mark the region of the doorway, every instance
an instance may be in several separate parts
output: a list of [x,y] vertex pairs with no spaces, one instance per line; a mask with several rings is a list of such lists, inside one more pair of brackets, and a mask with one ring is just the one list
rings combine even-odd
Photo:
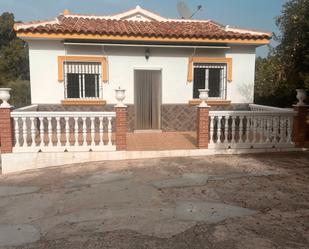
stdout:
[[134,93],[135,115],[135,130],[160,130],[161,112],[160,114],[161,107],[161,102],[162,74],[161,70],[134,70]]

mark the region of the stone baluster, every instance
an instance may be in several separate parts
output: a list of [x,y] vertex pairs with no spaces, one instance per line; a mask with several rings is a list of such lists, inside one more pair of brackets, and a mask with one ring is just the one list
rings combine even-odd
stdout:
[[24,117],[22,118],[22,122],[23,126],[22,124],[23,130],[23,147],[26,148],[28,146],[27,141],[27,122],[26,124],[27,119]]
[[96,145],[95,142],[95,122],[94,124],[95,118],[93,117],[90,118],[91,122],[91,128],[90,126],[91,132],[90,130],[91,134],[91,146],[95,146]]
[[287,135],[286,142],[288,143],[292,143],[292,129],[293,117],[288,117],[287,122]]
[[231,136],[232,136],[231,140],[231,144],[235,144],[236,142],[235,136],[236,132],[236,118],[235,116],[231,116],[232,121],[231,126]]
[[84,117],[82,118],[83,122],[83,146],[87,146],[88,145],[87,142],[87,128],[86,119],[88,118]]
[[246,116],[246,120],[245,133],[245,143],[249,143],[250,141],[250,130],[251,132],[250,125],[251,127],[250,121],[251,123],[250,119],[252,119],[248,116]]
[[226,115],[225,118],[225,126],[224,139],[224,143],[226,144],[228,143],[229,131],[229,116]]
[[70,130],[69,117],[65,117],[65,138],[66,136],[65,146],[66,148],[70,147]]
[[220,116],[219,118],[218,133],[218,141],[219,143],[223,143],[224,135],[223,131],[224,127],[222,123],[223,123],[223,117],[225,116]]
[[40,146],[41,148],[44,147],[44,134],[45,136],[44,131],[44,119],[43,117],[39,117],[40,127]]
[[209,142],[210,144],[214,144],[215,143],[214,134],[214,126],[215,116],[211,116],[210,119],[209,123],[210,122],[209,137]]
[[112,117],[108,117],[108,145],[111,146],[112,144]]
[[99,144],[100,146],[104,146],[104,118],[102,117],[99,118],[99,124],[100,122],[99,127],[99,136],[100,140]]
[[52,118],[50,117],[47,118],[48,122],[48,146],[51,147],[53,146],[52,135],[53,137],[52,124]]
[[14,122],[15,138],[15,147],[18,148],[20,147],[20,143],[19,139],[20,141],[19,126],[19,122],[18,124],[19,118],[14,118]]
[[35,119],[36,118],[32,117],[30,119],[30,123],[31,139],[31,147],[35,147],[36,145],[36,132],[35,121],[34,123]]
[[243,141],[243,129],[244,125],[243,124],[244,120],[244,116],[239,116],[239,138],[238,143],[242,143]]
[[268,145],[271,141],[270,142],[271,130],[271,118],[272,117],[268,116],[266,118],[266,142]]
[[58,117],[56,117],[56,131],[57,143],[57,147],[61,147],[61,131],[60,118]]
[[74,145],[75,147],[79,146],[79,132],[78,119],[79,119],[78,117],[74,117]]

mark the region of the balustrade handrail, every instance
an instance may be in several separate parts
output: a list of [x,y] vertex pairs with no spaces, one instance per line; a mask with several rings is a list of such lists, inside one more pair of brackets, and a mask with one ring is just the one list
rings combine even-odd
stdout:
[[[249,107],[252,109],[255,109],[259,111],[265,111],[282,112],[293,112],[293,110],[291,109],[275,107],[262,105],[254,104],[249,104]],[[256,110],[252,110],[254,111]]]
[[271,111],[273,112],[267,111],[210,111],[209,114],[211,116],[272,116],[276,115],[293,116],[297,115],[297,111],[287,110],[285,111],[279,111],[281,112],[275,111]]
[[80,118],[85,117],[116,117],[116,112],[58,112],[34,112],[36,111],[30,112],[24,112],[14,111],[11,113],[11,117],[15,118],[20,117],[18,118],[27,117],[57,117],[62,118],[69,117],[73,118],[76,117]]
[[22,112],[29,111],[30,113],[30,110],[28,109],[38,108],[38,105],[34,104],[35,105],[31,105],[18,108],[13,111],[17,112],[21,112],[22,110]]

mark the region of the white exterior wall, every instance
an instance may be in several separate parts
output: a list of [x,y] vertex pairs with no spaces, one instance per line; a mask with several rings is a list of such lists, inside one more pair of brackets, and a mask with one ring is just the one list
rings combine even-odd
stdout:
[[234,47],[229,50],[225,56],[233,58],[233,81],[227,84],[227,99],[232,101],[232,103],[253,103],[254,99],[254,93],[255,71],[255,62],[256,56],[254,47],[248,47],[240,46],[238,47]]
[[[110,52],[115,55],[109,57],[109,68],[110,84],[105,86],[105,96],[108,102],[112,102],[115,101],[114,96],[114,89],[119,86],[124,87],[127,91],[126,103],[134,104],[134,69],[148,69],[161,70],[162,74],[162,103],[187,103],[192,97],[192,90],[193,92],[192,84],[187,84],[187,77],[188,57],[182,56],[178,56],[174,54],[177,51],[172,51],[168,49],[163,49],[163,54],[161,49],[151,49],[151,54],[149,60],[147,61],[144,54],[145,48],[127,48],[115,49],[109,48]],[[166,56],[165,51],[170,56]]]
[[58,104],[63,99],[64,95],[64,91],[63,84],[59,83],[57,79],[58,77],[58,67],[57,56],[64,54],[63,44],[59,42],[55,41],[48,42],[44,41],[33,41],[29,43],[29,55],[30,71],[31,93],[31,102],[37,104]]
[[[109,84],[104,84],[103,91],[103,97],[108,104],[115,103],[114,90],[120,86],[127,90],[125,103],[134,104],[134,69],[151,69],[162,70],[162,104],[174,103],[179,103],[186,104],[192,98],[193,90],[193,83],[187,83],[187,79],[188,57],[191,56],[194,50],[186,48],[150,48],[151,54],[148,62],[145,58],[144,54],[145,48],[129,47],[105,47],[104,49],[100,46],[88,46],[64,45],[58,41],[41,41],[38,40],[29,42],[30,67],[31,83],[31,95],[33,104],[59,104],[64,98],[64,84],[58,82],[58,71],[57,56],[70,55],[107,56],[109,63]],[[227,100],[231,100],[234,103],[253,103],[255,60],[255,47],[251,46],[235,46],[230,49],[197,49],[195,56],[220,57],[233,57],[233,82],[227,82]]]

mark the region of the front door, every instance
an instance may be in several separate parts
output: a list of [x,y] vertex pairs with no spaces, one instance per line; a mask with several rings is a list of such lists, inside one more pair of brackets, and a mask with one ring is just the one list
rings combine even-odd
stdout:
[[161,97],[161,70],[135,70],[134,74],[134,78],[135,118],[135,130],[153,130],[160,129],[160,119]]

